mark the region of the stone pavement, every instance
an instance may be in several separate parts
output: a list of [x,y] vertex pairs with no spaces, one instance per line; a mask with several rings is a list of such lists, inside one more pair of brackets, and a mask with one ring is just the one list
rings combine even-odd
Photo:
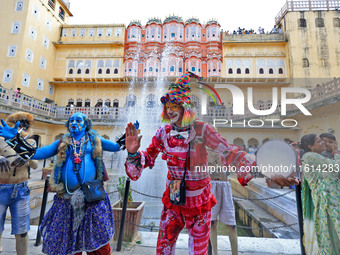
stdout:
[[[295,239],[260,238],[239,237],[239,254],[244,255],[267,255],[271,254],[276,255],[295,255],[300,254],[299,240]],[[117,252],[116,249],[116,242],[112,241],[111,244],[112,250],[112,254],[130,255],[150,255],[156,253],[156,242],[158,233],[152,232],[140,232],[140,244],[132,243],[123,243],[121,251]],[[0,255],[11,255],[16,254],[15,249],[15,239],[13,235],[10,235],[10,231],[11,227],[9,223],[5,225],[5,230],[2,237],[2,243],[3,251]],[[39,255],[43,254],[41,251],[41,246],[34,247],[37,229],[37,226],[31,226],[31,230],[29,232],[29,240],[28,255]],[[176,251],[176,255],[183,255],[188,254],[188,234],[180,234],[177,242]],[[218,236],[219,249],[221,254],[231,254],[230,244],[227,236]]]

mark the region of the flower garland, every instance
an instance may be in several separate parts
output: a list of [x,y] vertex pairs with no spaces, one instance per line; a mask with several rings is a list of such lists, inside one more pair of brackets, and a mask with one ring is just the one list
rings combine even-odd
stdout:
[[[86,133],[85,136],[80,139],[82,140],[78,141],[72,137],[71,142],[72,140],[73,152],[72,156],[73,162],[73,169],[75,173],[79,172],[79,171],[81,168],[82,162],[84,158],[86,151],[87,146],[87,142],[89,141],[88,135]],[[82,149],[85,145],[84,151],[83,153]]]

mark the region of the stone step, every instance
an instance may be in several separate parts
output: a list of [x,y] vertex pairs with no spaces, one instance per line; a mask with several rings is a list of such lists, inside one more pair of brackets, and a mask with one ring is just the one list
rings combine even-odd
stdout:
[[232,186],[235,205],[247,211],[249,216],[253,217],[261,225],[269,231],[273,237],[283,238],[299,238],[299,229],[298,224],[286,228],[274,230],[267,229],[274,227],[293,224],[298,222],[295,197],[295,191],[284,196],[268,200],[246,200],[235,198],[235,196],[253,199],[260,199],[277,196],[290,191],[290,189],[272,189],[268,188],[263,178],[254,179],[247,185],[249,186],[242,187],[235,178],[230,178],[230,182]]
[[[239,255],[279,255],[296,255],[300,254],[299,239],[284,239],[262,238],[238,237]],[[155,254],[158,233],[152,232],[140,232],[140,244],[132,243],[123,243],[121,252],[116,252],[116,242],[111,239],[110,243],[113,254],[129,255],[133,254],[146,255]],[[2,237],[2,244],[4,251],[0,254],[5,255],[11,255],[16,254],[15,249],[15,240],[14,236],[10,234],[11,225],[6,224]],[[41,251],[42,247],[40,246],[34,246],[37,230],[37,226],[31,226],[31,229],[28,233],[29,240],[28,251],[28,255],[44,255]],[[188,234],[181,233],[176,244],[176,255],[184,255],[188,254]],[[218,236],[218,248],[221,254],[231,254],[231,248],[229,240],[227,236]]]
[[[274,238],[294,239],[298,239],[299,235],[290,227],[280,227],[287,225],[275,217],[267,211],[257,205],[251,201],[247,200],[234,200],[235,204],[237,221],[243,223],[240,223],[244,226],[250,227],[253,229],[246,229],[246,231],[251,231],[253,235],[257,237]],[[233,191],[234,195],[240,196],[240,193]],[[274,229],[278,227],[280,228]]]

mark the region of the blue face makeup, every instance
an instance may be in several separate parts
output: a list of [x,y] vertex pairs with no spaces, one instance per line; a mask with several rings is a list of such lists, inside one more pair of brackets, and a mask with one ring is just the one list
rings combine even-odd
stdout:
[[86,124],[84,120],[85,116],[83,114],[79,113],[76,113],[72,115],[69,120],[69,131],[73,134],[79,134],[85,132],[86,126]]

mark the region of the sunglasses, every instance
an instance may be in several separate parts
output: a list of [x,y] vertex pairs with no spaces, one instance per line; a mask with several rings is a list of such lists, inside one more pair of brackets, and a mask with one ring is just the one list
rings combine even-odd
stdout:
[[181,106],[175,103],[167,103],[166,105],[166,109],[169,110],[170,109],[174,111],[179,110],[180,107]]

